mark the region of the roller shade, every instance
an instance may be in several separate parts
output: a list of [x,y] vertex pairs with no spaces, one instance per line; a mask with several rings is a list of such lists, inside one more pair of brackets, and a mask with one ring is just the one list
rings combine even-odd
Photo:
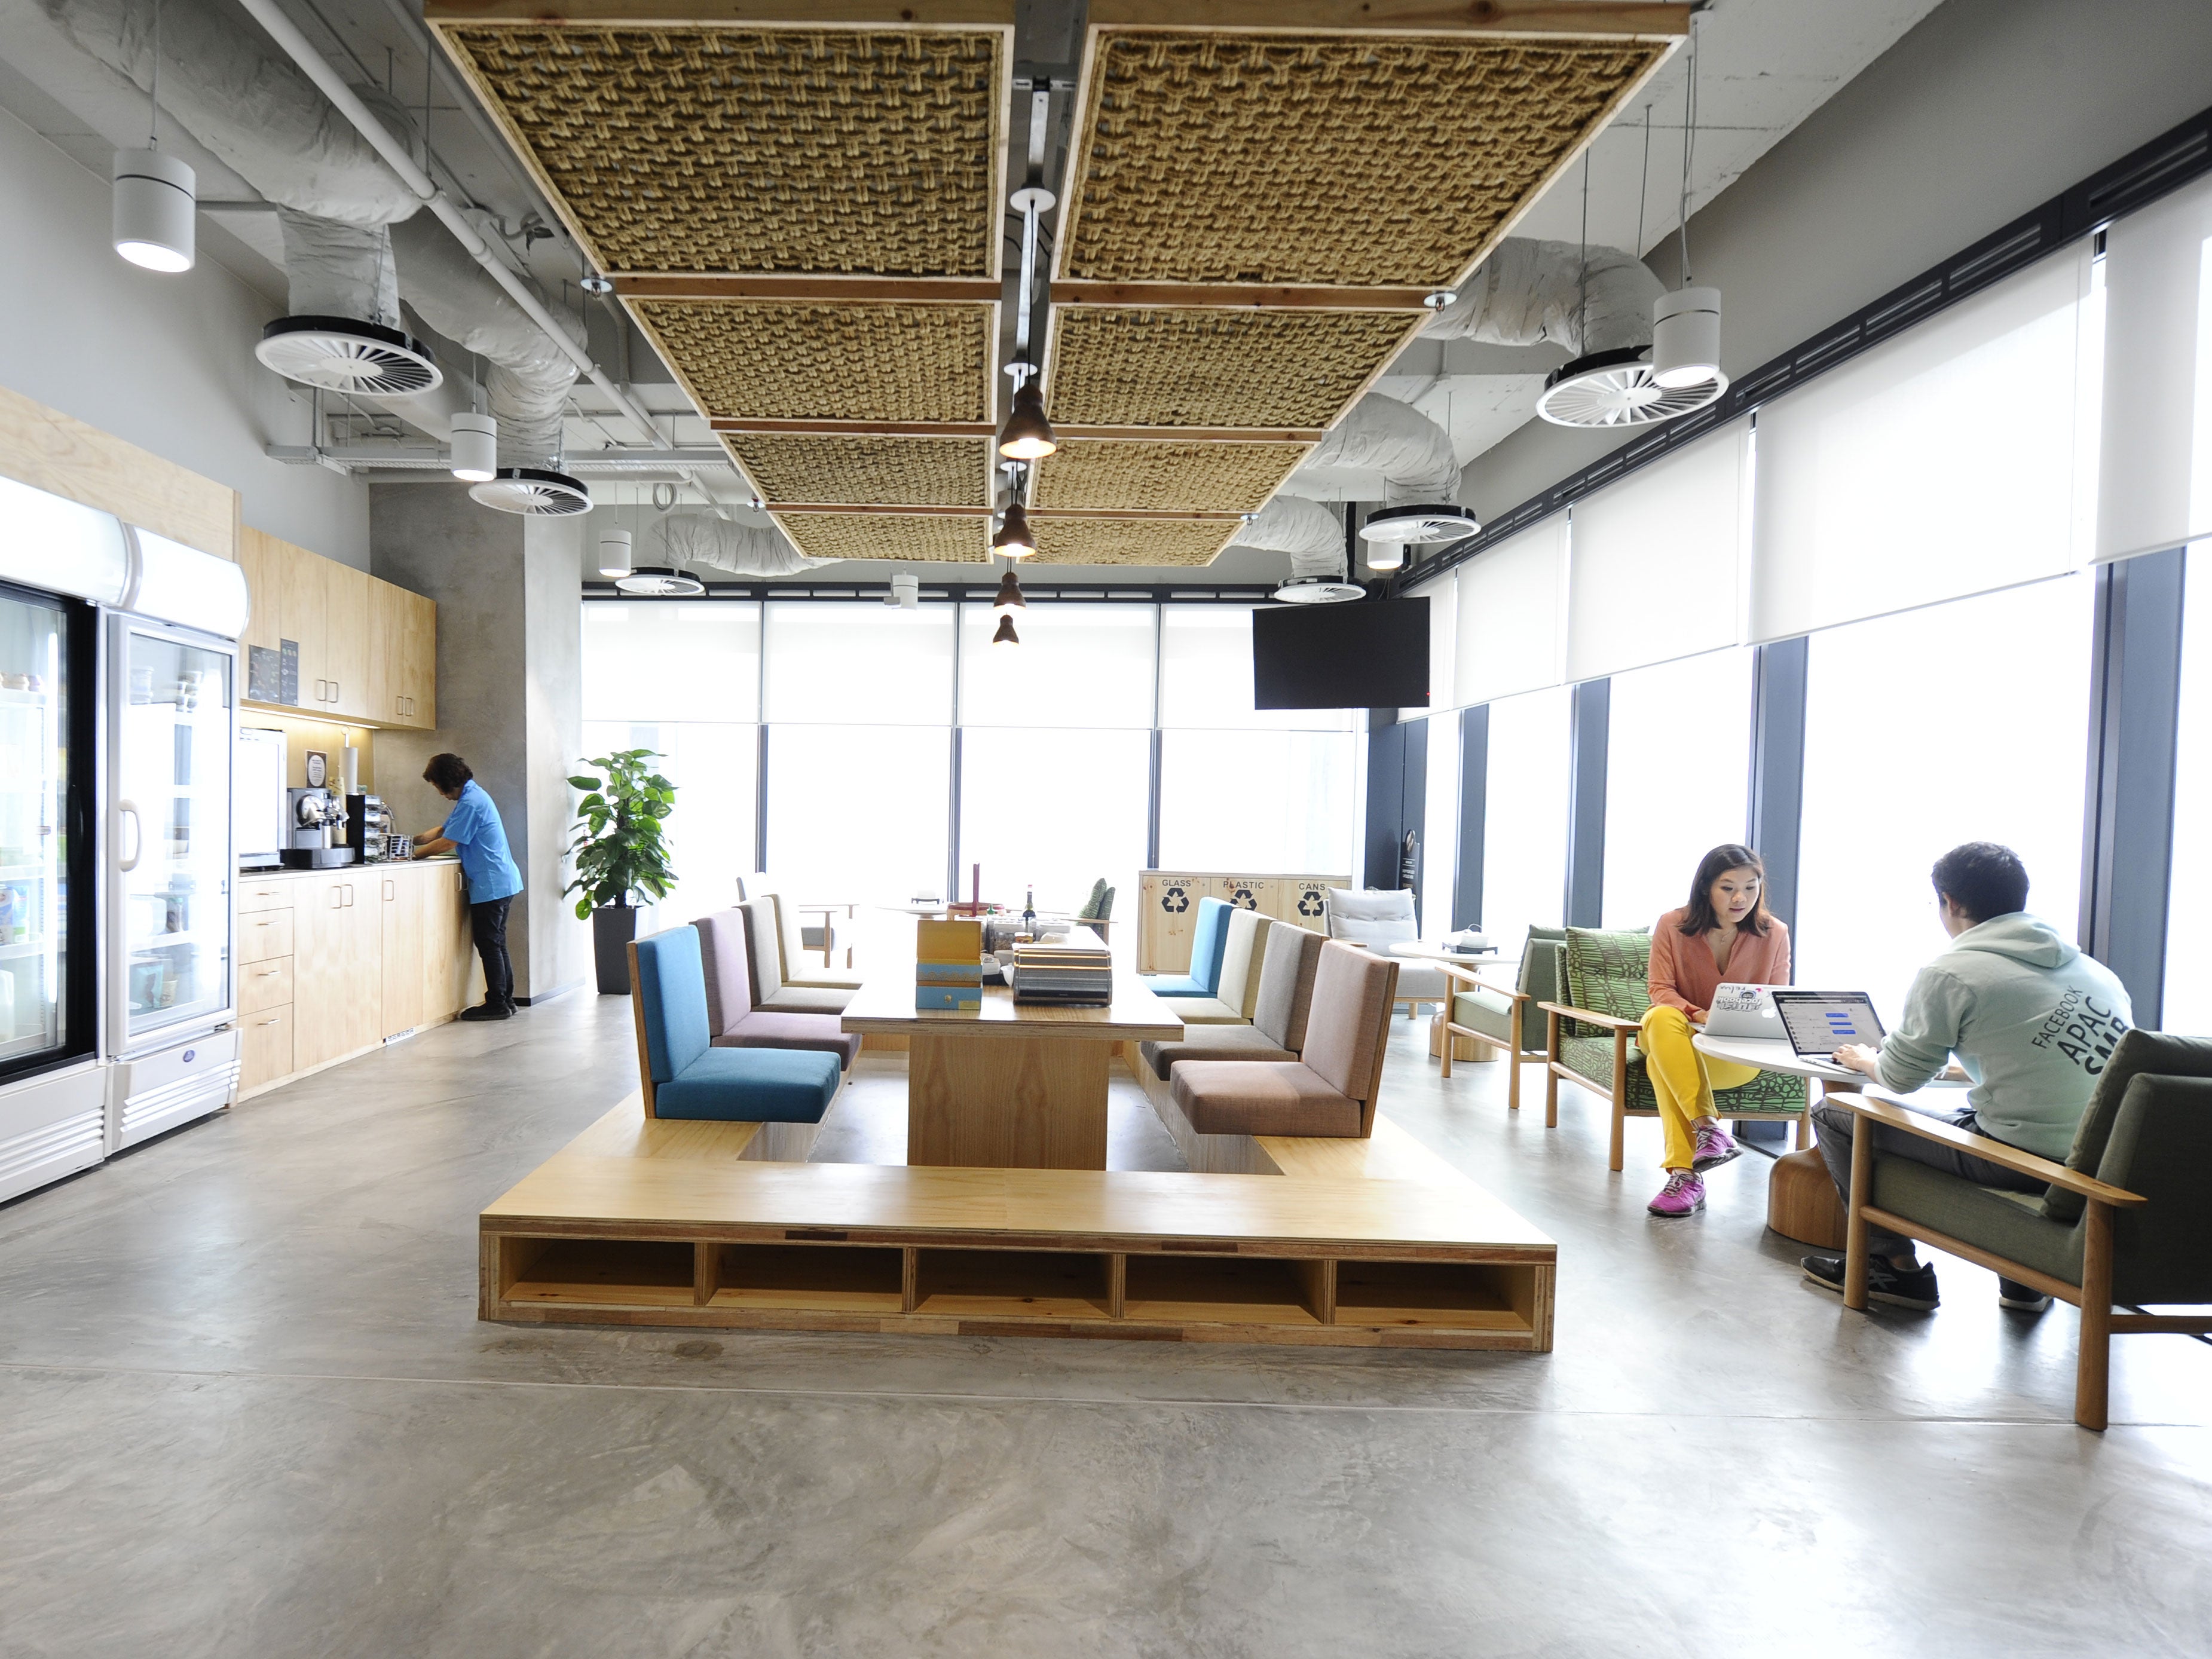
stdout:
[[1449,570],[1440,577],[1411,587],[1403,597],[1427,599],[1429,605],[1429,701],[1425,708],[1401,709],[1401,718],[1417,718],[1427,712],[1455,707],[1453,694],[1455,675],[1454,643],[1456,624],[1456,572]]
[[1458,568],[1454,682],[1455,702],[1468,707],[1562,682],[1569,529],[1566,515],[1558,514],[1501,544]]
[[2101,447],[2102,484],[2095,556],[2101,562],[2212,537],[2212,179],[2206,179],[2116,222],[2109,229],[2105,268],[2106,340]]
[[1759,411],[1751,637],[1760,642],[2059,574],[2087,560],[2096,491],[2097,409],[2101,391],[2101,305],[2091,301],[2092,264],[2086,240],[1934,317]]
[[1571,682],[1595,678],[1735,645],[1741,635],[1738,599],[1747,575],[1751,424],[1747,417],[1680,452],[1648,465],[1574,507],[1566,675]]

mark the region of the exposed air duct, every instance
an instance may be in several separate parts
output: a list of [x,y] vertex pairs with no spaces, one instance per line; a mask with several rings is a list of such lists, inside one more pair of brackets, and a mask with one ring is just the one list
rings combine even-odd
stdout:
[[702,566],[739,577],[769,579],[790,576],[829,562],[804,556],[777,526],[740,524],[707,512],[672,514],[660,520],[655,532],[673,563]]
[[1388,505],[1449,502],[1457,495],[1462,471],[1449,434],[1429,417],[1400,400],[1371,392],[1359,399],[1327,434],[1285,484],[1286,491],[1300,494],[1302,476],[1308,489],[1321,486],[1315,476],[1343,468],[1380,475]]
[[1587,302],[1583,297],[1584,251],[1573,243],[1508,237],[1422,329],[1422,338],[1471,340],[1513,346],[1557,343],[1577,358],[1599,351],[1649,345],[1654,304],[1666,290],[1659,279],[1635,256],[1621,249],[1595,246],[1587,250]]

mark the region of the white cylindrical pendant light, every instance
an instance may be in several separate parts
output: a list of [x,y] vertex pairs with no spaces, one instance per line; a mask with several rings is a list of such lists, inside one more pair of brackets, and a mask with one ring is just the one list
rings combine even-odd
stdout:
[[1401,568],[1405,562],[1407,544],[1402,542],[1371,542],[1365,544],[1364,559],[1368,569],[1378,572],[1391,572]]
[[151,149],[116,152],[113,168],[112,240],[116,252],[135,264],[156,272],[176,273],[191,269],[195,257],[196,179],[192,167],[174,157]]
[[1712,287],[1689,287],[1662,295],[1655,303],[1652,361],[1654,381],[1660,386],[1673,390],[1704,386],[1717,380],[1725,383],[1720,367],[1721,291]]
[[495,477],[497,471],[497,423],[495,416],[465,412],[453,416],[450,453],[453,477],[468,482],[485,482]]
[[633,568],[632,552],[633,542],[632,532],[621,529],[608,529],[601,532],[599,539],[599,567],[601,576],[611,579],[629,575]]

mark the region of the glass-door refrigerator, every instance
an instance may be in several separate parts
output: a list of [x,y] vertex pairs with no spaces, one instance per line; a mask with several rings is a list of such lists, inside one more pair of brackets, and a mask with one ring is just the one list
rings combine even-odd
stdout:
[[118,598],[126,580],[126,538],[116,519],[9,480],[0,479],[0,1202],[100,1162],[104,1156],[106,1080],[100,1056],[97,890],[99,629],[95,601]]
[[227,1105],[239,1074],[234,1006],[232,811],[238,653],[234,641],[137,614],[112,617],[108,647],[108,819],[109,939],[106,995],[112,1079],[108,1147],[110,1153]]

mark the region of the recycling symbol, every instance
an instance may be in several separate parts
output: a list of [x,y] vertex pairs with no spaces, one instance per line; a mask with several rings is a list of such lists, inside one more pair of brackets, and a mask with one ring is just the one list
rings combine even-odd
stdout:
[[1243,887],[1231,889],[1231,902],[1233,907],[1256,910],[1256,902],[1250,889]]
[[1186,911],[1190,908],[1187,888],[1180,884],[1171,884],[1164,890],[1161,903],[1162,909],[1168,914],[1178,914]]
[[1323,912],[1322,896],[1319,890],[1309,889],[1301,892],[1297,908],[1300,915],[1309,917],[1319,917]]

